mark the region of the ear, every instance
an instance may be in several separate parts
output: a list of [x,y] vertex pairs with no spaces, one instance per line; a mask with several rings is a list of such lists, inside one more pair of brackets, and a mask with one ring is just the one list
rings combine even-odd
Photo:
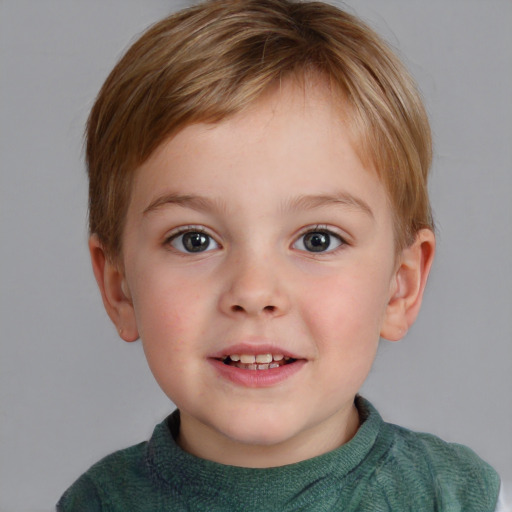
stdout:
[[89,240],[89,248],[93,270],[98,285],[100,290],[105,310],[116,327],[121,338],[128,342],[136,341],[139,337],[137,328],[134,308],[129,289],[123,271],[118,264],[112,262],[107,258],[101,243],[96,235],[92,235]]
[[429,229],[422,229],[417,234],[414,243],[403,250],[399,256],[397,268],[393,277],[391,285],[390,296],[380,334],[383,338],[393,341],[398,341],[403,337],[414,322],[419,312],[427,280],[433,260],[435,251],[435,234]]

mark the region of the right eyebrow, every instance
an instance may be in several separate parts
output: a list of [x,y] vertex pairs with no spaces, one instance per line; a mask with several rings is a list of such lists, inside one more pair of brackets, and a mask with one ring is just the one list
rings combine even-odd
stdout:
[[143,215],[145,215],[168,205],[175,205],[199,211],[210,211],[219,209],[223,206],[217,203],[217,201],[213,201],[210,199],[202,196],[185,194],[167,193],[154,199],[143,211]]

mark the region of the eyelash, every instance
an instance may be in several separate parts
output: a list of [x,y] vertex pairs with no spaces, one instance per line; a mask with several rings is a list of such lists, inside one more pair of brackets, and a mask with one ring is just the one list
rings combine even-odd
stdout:
[[[164,245],[172,248],[176,253],[187,255],[204,253],[221,247],[214,237],[207,232],[203,226],[185,226],[178,229],[165,238]],[[181,249],[172,244],[177,241],[186,234],[198,234],[208,238],[208,245],[206,246],[206,250],[200,250],[196,251],[190,250],[186,250],[185,243],[182,238],[180,243]],[[210,248],[212,241],[215,246],[216,247]]]
[[300,248],[299,250],[311,255],[317,255],[319,256],[328,254],[330,255],[338,252],[348,245],[347,241],[339,234],[325,225],[315,225],[317,226],[305,228],[300,234],[292,245],[292,247],[297,248],[295,247],[301,240],[304,247],[304,237],[310,234],[317,234],[328,235],[330,244],[334,238],[337,241],[338,245],[334,248],[322,251],[307,250],[306,248]]

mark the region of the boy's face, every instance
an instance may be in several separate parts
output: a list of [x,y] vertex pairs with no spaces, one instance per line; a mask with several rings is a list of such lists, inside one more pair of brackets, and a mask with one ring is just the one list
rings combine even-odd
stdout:
[[[160,146],[135,175],[123,241],[125,282],[123,288],[133,305],[132,313],[151,369],[160,386],[181,410],[181,444],[191,452],[217,461],[251,466],[283,464],[321,453],[346,441],[357,428],[357,415],[352,402],[370,369],[388,313],[388,304],[396,290],[396,268],[392,213],[384,188],[373,171],[364,167],[353,149],[344,122],[320,88],[304,90],[286,81],[280,90],[269,94],[249,109],[215,125],[191,125]],[[258,463],[257,454],[276,452],[292,454]],[[236,458],[236,454],[255,454],[255,460]]]

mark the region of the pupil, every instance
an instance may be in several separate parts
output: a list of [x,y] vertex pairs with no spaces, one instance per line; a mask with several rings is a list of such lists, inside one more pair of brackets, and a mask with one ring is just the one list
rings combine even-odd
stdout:
[[316,232],[305,234],[304,240],[304,244],[307,250],[314,252],[319,252],[327,250],[330,244],[330,236],[326,233]]
[[183,243],[185,248],[190,252],[199,252],[203,251],[207,249],[209,245],[209,237],[202,233],[194,232],[183,234]]

